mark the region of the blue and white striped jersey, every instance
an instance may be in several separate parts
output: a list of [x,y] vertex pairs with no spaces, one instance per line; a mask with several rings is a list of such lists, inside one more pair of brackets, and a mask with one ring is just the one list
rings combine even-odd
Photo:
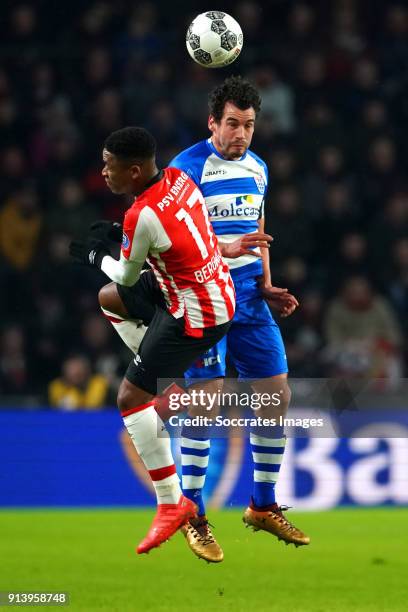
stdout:
[[[267,165],[249,149],[240,160],[226,160],[217,152],[210,139],[200,142],[183,151],[170,162],[169,166],[176,167],[188,173],[201,190],[204,196],[214,231],[221,242],[231,242],[243,234],[259,231],[258,220],[263,217],[264,200],[268,182]],[[262,260],[245,254],[237,259],[227,259],[232,277],[236,280],[262,275]]]

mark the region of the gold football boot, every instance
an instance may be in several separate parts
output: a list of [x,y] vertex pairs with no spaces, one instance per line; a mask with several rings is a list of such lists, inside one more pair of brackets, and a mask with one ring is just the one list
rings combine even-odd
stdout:
[[287,544],[294,544],[296,547],[310,544],[310,538],[300,530],[289,522],[282,512],[288,510],[289,506],[278,506],[278,504],[273,504],[267,509],[259,510],[250,505],[245,511],[242,519],[247,527],[251,526],[254,531],[264,530],[276,536],[279,540],[283,540]]
[[224,555],[223,551],[213,536],[211,529],[206,516],[198,516],[193,518],[180,529],[186,539],[188,545],[196,556],[205,560],[210,563],[218,563],[223,561]]

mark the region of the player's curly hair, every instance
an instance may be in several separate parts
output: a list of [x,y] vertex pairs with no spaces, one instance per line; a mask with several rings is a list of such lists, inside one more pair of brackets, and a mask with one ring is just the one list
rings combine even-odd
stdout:
[[226,102],[231,102],[240,109],[243,110],[253,107],[257,115],[259,113],[261,105],[261,98],[256,88],[248,81],[239,76],[230,76],[223,83],[215,88],[210,92],[208,101],[209,107],[209,112],[215,119],[218,123],[222,118]]
[[126,127],[111,133],[104,142],[104,147],[108,152],[113,154],[123,161],[145,160],[153,158],[156,152],[156,142],[153,136],[145,129],[141,127]]

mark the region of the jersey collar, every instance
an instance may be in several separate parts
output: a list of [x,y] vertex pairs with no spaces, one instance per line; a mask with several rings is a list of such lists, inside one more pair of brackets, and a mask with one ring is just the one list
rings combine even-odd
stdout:
[[153,185],[161,180],[163,180],[162,179],[164,175],[164,171],[162,169],[158,171],[144,187],[143,192],[150,188]]

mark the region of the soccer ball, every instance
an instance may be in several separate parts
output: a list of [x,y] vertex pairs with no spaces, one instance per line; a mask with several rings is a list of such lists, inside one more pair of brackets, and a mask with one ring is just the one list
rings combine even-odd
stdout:
[[208,11],[197,16],[190,25],[187,31],[186,38],[186,45],[189,53],[193,60],[202,66],[208,68],[217,68],[229,65],[239,56],[243,45],[243,35],[240,26],[236,20],[224,12],[220,11]]

